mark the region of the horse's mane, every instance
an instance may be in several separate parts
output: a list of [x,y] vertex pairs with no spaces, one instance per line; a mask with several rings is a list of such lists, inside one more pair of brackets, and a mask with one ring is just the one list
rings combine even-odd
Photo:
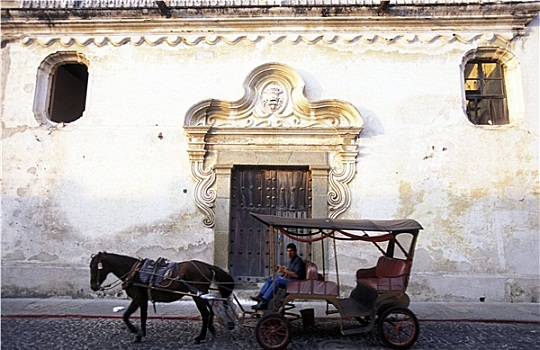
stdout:
[[128,264],[132,265],[137,261],[141,260],[141,259],[125,255],[122,255],[113,253],[109,253],[105,251],[103,252],[101,252],[101,254],[111,256],[118,260],[122,263],[124,264]]

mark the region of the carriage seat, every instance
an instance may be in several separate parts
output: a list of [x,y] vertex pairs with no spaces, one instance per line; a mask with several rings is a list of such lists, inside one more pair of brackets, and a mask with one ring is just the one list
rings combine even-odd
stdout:
[[376,266],[371,268],[357,270],[356,274],[357,282],[365,284],[381,292],[396,291],[404,291],[406,286],[406,278],[409,271],[409,263],[405,260],[383,256],[379,258]]
[[338,295],[338,290],[336,282],[331,281],[325,281],[323,276],[318,273],[318,269],[316,264],[312,262],[305,261],[306,273],[306,280],[293,280],[288,282],[286,287],[287,293],[300,294],[334,295]]

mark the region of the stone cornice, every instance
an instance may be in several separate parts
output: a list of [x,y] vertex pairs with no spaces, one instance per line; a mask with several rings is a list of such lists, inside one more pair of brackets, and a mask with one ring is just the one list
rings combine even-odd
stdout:
[[132,9],[57,9],[53,10],[33,9],[2,9],[2,29],[5,35],[28,33],[43,34],[70,33],[101,35],[140,32],[155,34],[161,33],[201,31],[225,33],[256,29],[280,33],[296,27],[320,32],[323,28],[336,28],[347,31],[382,29],[391,30],[455,30],[475,28],[480,29],[521,30],[540,12],[540,1],[528,2],[452,5],[395,5],[381,13],[377,6],[304,6],[248,7],[172,8],[167,16],[162,15],[156,8]]

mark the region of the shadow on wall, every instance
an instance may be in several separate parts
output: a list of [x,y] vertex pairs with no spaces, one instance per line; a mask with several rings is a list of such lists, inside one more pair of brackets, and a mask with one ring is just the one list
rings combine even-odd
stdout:
[[[367,108],[359,106],[355,103],[357,101],[351,101],[343,100],[352,104],[359,112],[363,120],[364,125],[364,129],[361,134],[361,137],[371,137],[381,135],[385,133],[384,127],[380,119],[375,112]],[[322,87],[318,79],[311,73],[301,69],[296,69],[305,83],[305,95],[308,99],[317,101],[321,99],[322,91]],[[339,96],[328,96],[330,98],[343,99]]]
[[383,124],[381,120],[376,113],[366,108],[361,107],[359,108],[357,107],[363,119],[364,123],[364,129],[362,132],[360,137],[372,137],[385,134],[385,130]]

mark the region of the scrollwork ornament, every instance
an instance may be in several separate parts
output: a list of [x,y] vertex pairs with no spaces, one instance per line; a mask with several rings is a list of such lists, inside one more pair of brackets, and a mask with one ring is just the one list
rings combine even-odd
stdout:
[[203,162],[197,161],[192,162],[192,174],[197,182],[195,188],[195,200],[197,207],[205,214],[205,218],[202,223],[207,227],[213,227],[215,223],[215,218],[214,203],[217,196],[216,191],[211,188],[215,182],[216,178],[215,170],[214,172],[213,169],[207,170],[204,169]]
[[329,186],[330,188],[328,193],[329,215],[330,218],[335,219],[349,208],[351,203],[351,192],[348,184],[354,177],[356,169],[355,160],[350,160],[343,161],[341,171],[337,172],[333,167],[329,174]]

